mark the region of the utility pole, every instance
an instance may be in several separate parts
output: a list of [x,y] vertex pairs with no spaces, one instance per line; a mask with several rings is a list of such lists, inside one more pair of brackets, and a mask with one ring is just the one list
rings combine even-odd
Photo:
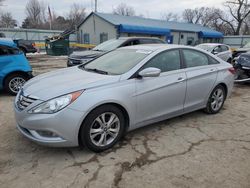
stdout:
[[97,0],[95,0],[95,12],[97,12]]

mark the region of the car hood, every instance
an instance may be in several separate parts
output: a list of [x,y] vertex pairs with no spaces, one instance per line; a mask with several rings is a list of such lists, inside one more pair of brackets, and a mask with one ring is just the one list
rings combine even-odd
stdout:
[[72,92],[84,89],[88,89],[109,84],[120,81],[120,76],[97,74],[99,73],[89,72],[85,71],[77,67],[73,67],[71,68],[66,68],[51,72],[40,75],[35,77],[30,80],[24,85],[23,90],[25,96],[33,96],[38,98],[41,100],[46,100],[62,95]]
[[69,57],[69,58],[78,59],[85,59],[94,58],[98,57],[104,53],[106,52],[99,51],[89,50],[87,51],[73,52]]

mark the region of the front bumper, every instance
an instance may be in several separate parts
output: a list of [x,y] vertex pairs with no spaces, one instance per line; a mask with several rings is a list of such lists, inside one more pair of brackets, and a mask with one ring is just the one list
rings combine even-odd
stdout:
[[79,145],[78,140],[78,135],[84,113],[67,107],[60,111],[56,113],[52,114],[29,114],[26,109],[20,112],[15,106],[15,114],[17,125],[18,130],[26,137],[31,140],[39,144],[47,146],[58,147],[73,147]]

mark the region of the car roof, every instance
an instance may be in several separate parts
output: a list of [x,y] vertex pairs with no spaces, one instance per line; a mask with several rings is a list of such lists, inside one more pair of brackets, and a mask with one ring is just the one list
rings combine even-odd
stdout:
[[0,45],[3,45],[12,47],[16,47],[16,45],[13,41],[12,39],[8,38],[0,38]]
[[158,50],[171,49],[179,48],[196,49],[197,51],[197,48],[192,47],[183,45],[169,44],[143,44],[141,45],[136,45],[128,46],[120,48],[118,49],[125,49],[142,50],[154,51]]

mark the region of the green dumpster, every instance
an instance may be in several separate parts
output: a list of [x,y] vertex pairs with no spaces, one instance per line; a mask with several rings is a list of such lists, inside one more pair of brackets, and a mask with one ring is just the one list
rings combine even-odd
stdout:
[[47,55],[51,55],[55,56],[66,55],[70,54],[70,50],[69,39],[67,38],[61,38],[53,40],[49,39],[46,39],[45,42],[45,46]]
[[45,39],[45,47],[47,55],[59,56],[60,55],[68,55],[73,51],[70,48],[70,42],[69,40],[70,34],[75,33],[75,30],[71,29],[68,29],[56,36],[53,36],[50,38]]

